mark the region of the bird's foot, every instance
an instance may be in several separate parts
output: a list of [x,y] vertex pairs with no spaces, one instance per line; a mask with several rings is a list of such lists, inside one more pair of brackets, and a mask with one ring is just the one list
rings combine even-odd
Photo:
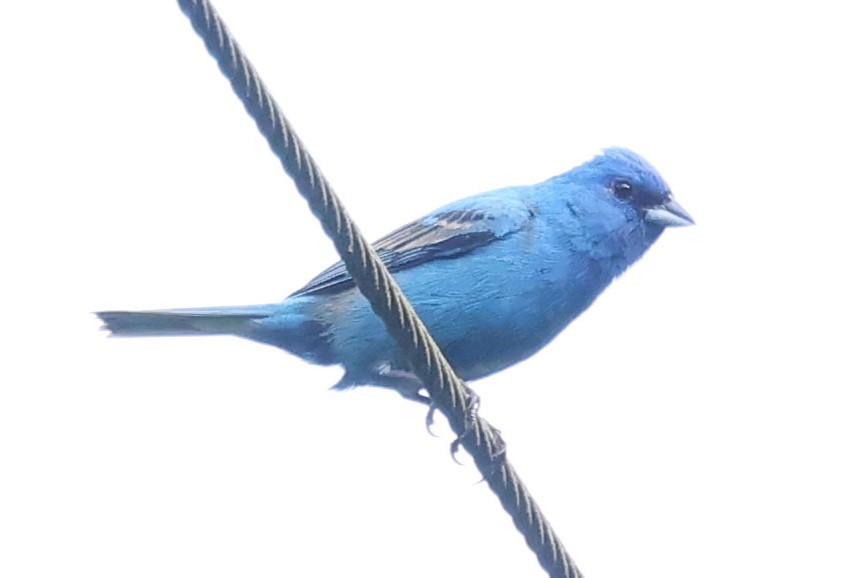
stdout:
[[455,462],[460,464],[456,457],[460,445],[475,428],[478,422],[478,412],[481,400],[477,393],[471,388],[465,385],[468,395],[463,416],[463,423],[462,430],[452,442],[450,448],[452,458]]
[[[459,434],[450,446],[453,460],[461,442],[465,437],[472,428],[478,416],[478,408],[480,404],[480,398],[476,392],[467,386],[465,386],[469,395],[466,404],[463,419],[463,425]],[[431,428],[434,424],[435,413],[440,407],[433,399],[429,399],[429,407],[425,421],[426,428],[429,434],[435,436]]]
[[[377,371],[378,376],[377,384],[395,389],[400,395],[406,399],[426,405],[428,409],[425,420],[425,426],[429,434],[436,437],[432,430],[436,411],[440,408],[439,404],[428,395],[422,394],[423,385],[416,375],[411,372],[394,368],[389,364],[383,364]],[[464,409],[459,433],[450,445],[450,451],[452,458],[456,463],[461,464],[456,456],[461,444],[471,433],[475,431],[478,424],[478,412],[480,404],[480,397],[473,389],[464,384],[468,395],[464,401]],[[506,446],[500,435],[499,430],[485,425],[493,435],[495,445],[490,449],[495,459],[499,458],[505,455]]]

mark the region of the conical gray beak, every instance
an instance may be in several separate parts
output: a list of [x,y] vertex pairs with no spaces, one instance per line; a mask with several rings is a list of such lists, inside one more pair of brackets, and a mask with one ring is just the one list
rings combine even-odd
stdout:
[[665,227],[677,227],[693,225],[694,221],[690,215],[673,198],[669,198],[667,201],[659,205],[646,209],[645,214],[645,221],[653,223]]

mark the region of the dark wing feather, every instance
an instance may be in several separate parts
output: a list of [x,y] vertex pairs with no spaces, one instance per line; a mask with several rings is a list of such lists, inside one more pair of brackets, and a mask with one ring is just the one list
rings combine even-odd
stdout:
[[[439,259],[453,258],[469,253],[519,229],[530,215],[528,209],[523,218],[516,219],[514,214],[505,215],[512,226],[505,226],[487,212],[477,209],[446,211],[414,221],[400,228],[373,244],[374,248],[388,269],[393,273]],[[290,296],[308,295],[333,293],[349,289],[354,283],[343,262],[337,262]]]

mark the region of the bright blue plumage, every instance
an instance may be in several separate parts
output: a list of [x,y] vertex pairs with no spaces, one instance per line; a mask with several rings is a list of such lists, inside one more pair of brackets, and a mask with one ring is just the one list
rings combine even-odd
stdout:
[[[667,227],[693,224],[688,214],[674,201],[665,182],[645,160],[629,150],[614,148],[563,174],[536,185],[506,188],[476,195],[448,205],[391,233],[374,245],[461,378],[472,381],[511,366],[537,352],[591,304],[607,285],[642,255]],[[418,399],[420,384],[340,262],[331,267],[279,304],[255,306],[134,312],[102,312],[97,314],[115,335],[164,335],[233,334],[279,347],[315,364],[341,364],[347,371],[336,387],[367,385],[392,387],[411,399]]]

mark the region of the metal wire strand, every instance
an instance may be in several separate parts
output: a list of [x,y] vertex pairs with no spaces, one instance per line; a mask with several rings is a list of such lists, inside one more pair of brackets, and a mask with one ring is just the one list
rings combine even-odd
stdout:
[[380,317],[421,380],[436,405],[446,416],[460,443],[470,455],[544,569],[551,577],[580,578],[581,574],[512,467],[505,458],[502,441],[496,429],[475,414],[472,395],[448,363],[437,345],[382,262],[363,237],[219,16],[208,0],[178,0],[181,9],[187,16],[263,135],[330,238],[362,294],[369,300],[375,313]]

